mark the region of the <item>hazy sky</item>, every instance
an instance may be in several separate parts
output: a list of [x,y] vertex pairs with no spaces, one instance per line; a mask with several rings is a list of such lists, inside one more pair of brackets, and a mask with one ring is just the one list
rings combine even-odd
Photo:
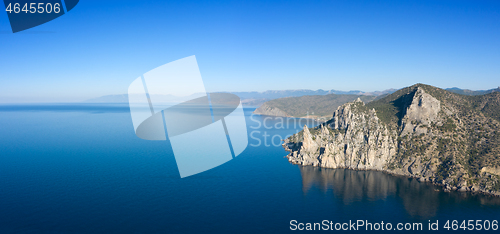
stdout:
[[6,11],[0,12],[0,100],[25,101],[78,101],[109,94],[124,94],[133,80],[148,71],[166,63],[195,54],[207,91],[254,91],[296,89],[326,89],[371,91],[405,87],[420,82],[444,88],[455,87],[474,89],[488,89],[500,86],[500,1],[350,1],[290,1],[113,1],[83,0],[67,14],[43,25],[15,34],[11,32]]

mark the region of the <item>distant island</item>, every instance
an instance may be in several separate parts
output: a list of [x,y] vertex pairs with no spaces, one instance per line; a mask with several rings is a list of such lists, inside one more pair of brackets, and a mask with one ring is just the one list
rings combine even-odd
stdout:
[[[339,106],[333,112],[330,120],[310,129],[306,125],[302,131],[285,140],[283,147],[290,152],[287,157],[290,163],[330,168],[344,168],[360,170],[378,170],[394,174],[412,177],[444,186],[446,190],[481,192],[500,196],[500,94],[499,89],[483,91],[470,91],[455,89],[446,90],[423,84],[417,84],[396,91],[391,94],[373,100],[365,104],[362,97]],[[283,112],[298,113],[294,110],[284,108]],[[311,100],[301,104],[315,103]],[[281,103],[276,100],[272,104]]]

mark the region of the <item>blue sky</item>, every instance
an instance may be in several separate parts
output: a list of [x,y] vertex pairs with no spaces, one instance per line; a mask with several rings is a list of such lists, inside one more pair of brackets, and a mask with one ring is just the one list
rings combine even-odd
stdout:
[[405,87],[420,82],[444,88],[455,87],[474,89],[488,89],[500,86],[500,1],[298,1],[111,1],[83,0],[69,13],[43,25],[15,34],[11,32],[6,11],[0,12],[0,100],[16,102],[47,101],[79,101],[104,95],[126,93],[130,83],[141,74],[166,63],[195,54],[207,91],[256,91],[294,89],[326,89],[371,91]]

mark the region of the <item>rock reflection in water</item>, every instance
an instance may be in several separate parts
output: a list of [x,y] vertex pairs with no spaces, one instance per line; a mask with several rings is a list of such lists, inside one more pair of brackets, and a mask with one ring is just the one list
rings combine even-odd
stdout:
[[346,205],[358,201],[368,200],[373,201],[382,199],[383,200],[390,196],[397,197],[401,199],[404,206],[409,215],[425,218],[434,216],[441,200],[440,195],[442,193],[438,187],[431,184],[421,183],[414,179],[404,177],[394,176],[378,171],[359,171],[344,169],[332,169],[307,166],[300,166],[303,184],[303,190],[305,194],[314,186],[326,192],[332,190],[335,196],[342,200]]

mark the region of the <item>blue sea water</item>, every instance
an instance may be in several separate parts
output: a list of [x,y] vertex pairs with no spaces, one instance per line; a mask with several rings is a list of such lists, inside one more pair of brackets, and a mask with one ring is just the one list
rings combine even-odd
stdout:
[[[61,104],[39,105],[0,105],[0,233],[273,233],[292,232],[290,220],[304,223],[328,220],[341,223],[360,220],[376,223],[423,223],[424,233],[430,223],[439,220],[439,230],[444,232],[443,225],[448,220],[500,220],[500,199],[488,196],[454,192],[446,193],[438,187],[403,177],[398,177],[375,171],[357,171],[293,165],[284,157],[287,153],[280,145],[279,140],[298,131],[305,122],[288,121],[289,125],[280,125],[280,119],[263,116],[251,116],[252,108],[245,109],[250,144],[244,152],[234,159],[220,166],[199,174],[181,179],[168,141],[146,141],[135,136],[128,107],[124,104]],[[309,126],[316,124],[310,121]]]

